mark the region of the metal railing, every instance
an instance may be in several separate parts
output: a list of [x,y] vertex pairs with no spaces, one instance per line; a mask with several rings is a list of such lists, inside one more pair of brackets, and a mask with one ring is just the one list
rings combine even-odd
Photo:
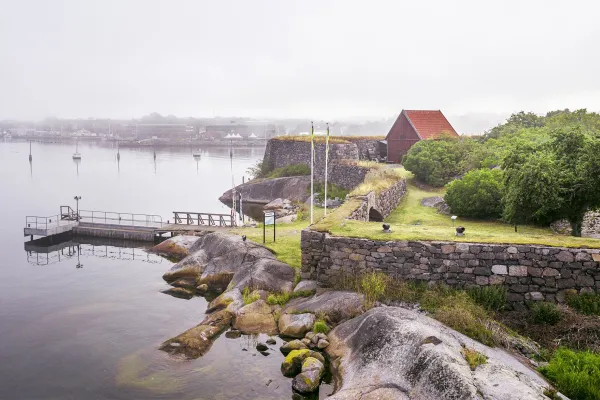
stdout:
[[26,216],[26,228],[41,229],[48,229],[60,226],[62,221],[62,225],[65,225],[66,223],[60,219],[58,215],[43,217],[39,216]]
[[60,206],[60,218],[63,220],[77,220],[77,213],[69,206]]
[[101,223],[113,225],[120,225],[131,226],[148,227],[161,228],[163,225],[162,217],[158,215],[144,214],[124,213],[86,210],[79,210],[79,222],[97,223]]
[[181,212],[173,211],[175,224],[194,225],[219,226],[222,227],[236,227],[236,221],[235,217],[229,214],[214,214],[208,213],[186,212]]

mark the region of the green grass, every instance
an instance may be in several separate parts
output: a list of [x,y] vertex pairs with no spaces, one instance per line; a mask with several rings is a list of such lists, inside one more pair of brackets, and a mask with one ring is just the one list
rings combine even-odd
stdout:
[[266,300],[267,304],[272,305],[285,305],[289,301],[295,298],[302,297],[308,297],[312,295],[314,291],[304,290],[303,291],[291,292],[273,293],[268,296]]
[[568,295],[566,299],[568,305],[573,308],[584,314],[591,315],[600,315],[600,294],[584,293],[586,294],[582,294]]
[[314,333],[322,333],[327,334],[330,330],[329,326],[326,324],[324,320],[320,319],[314,323],[313,330]]
[[448,326],[466,335],[487,345],[493,346],[501,343],[487,327],[492,320],[484,308],[476,303],[465,291],[455,290],[444,285],[435,285],[428,287],[426,283],[412,283],[392,278],[382,273],[371,273],[362,275],[346,274],[337,277],[333,284],[334,289],[355,291],[363,294],[366,299],[367,307],[369,302],[380,301],[385,303],[396,302],[419,303],[421,308],[431,313],[431,316]]
[[397,168],[372,168],[366,175],[364,181],[358,186],[350,192],[350,196],[362,196],[372,192],[379,193],[387,189],[404,177],[404,170]]
[[564,348],[560,348],[554,354],[547,366],[540,368],[540,372],[556,385],[558,390],[573,400],[600,400],[600,355],[589,352],[575,351]]
[[531,304],[531,309],[533,312],[533,319],[536,324],[556,325],[561,319],[561,314],[556,305],[552,303],[542,302],[539,302]]
[[[328,199],[333,199],[337,197],[343,200],[349,192],[349,190],[343,188],[328,182],[327,189],[327,195]],[[314,184],[314,193],[318,193],[320,195],[315,197],[317,201],[322,201],[324,196],[324,192],[325,186],[323,182],[319,182]],[[308,189],[309,194],[311,189]]]
[[275,178],[297,176],[301,176],[310,175],[310,167],[306,165],[302,164],[292,164],[287,166],[275,169],[268,173],[267,178]]
[[[361,237],[376,240],[425,240],[507,244],[533,244],[564,247],[575,247],[600,248],[600,239],[572,237],[554,234],[549,228],[530,226],[518,226],[518,231],[514,232],[514,226],[497,221],[487,221],[459,218],[455,224],[466,227],[465,237],[457,237],[449,215],[438,214],[435,208],[420,205],[422,198],[445,195],[443,189],[422,189],[415,185],[412,174],[402,169],[396,169],[397,173],[408,177],[407,184],[407,193],[399,206],[385,221],[391,224],[392,233],[382,233],[381,223],[346,220],[342,220],[353,211],[348,209],[345,216],[339,215],[332,219],[328,218],[315,226],[316,229],[329,231],[332,235],[350,237]],[[346,207],[350,208],[349,201]]]
[[247,305],[252,303],[260,299],[260,296],[258,292],[254,291],[252,291],[249,287],[245,287],[243,290],[242,294],[244,305]]
[[471,369],[473,372],[479,365],[483,365],[487,362],[487,358],[485,355],[478,352],[474,349],[465,347],[463,350],[463,354]]
[[490,311],[501,311],[506,306],[506,289],[502,286],[490,286],[488,287],[476,287],[468,289],[467,292],[472,299],[478,304]]

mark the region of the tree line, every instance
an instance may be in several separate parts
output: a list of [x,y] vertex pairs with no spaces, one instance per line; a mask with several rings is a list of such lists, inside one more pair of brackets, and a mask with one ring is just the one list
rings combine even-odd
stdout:
[[511,115],[506,122],[495,127],[481,136],[454,138],[449,137],[419,142],[410,149],[404,161],[405,168],[413,173],[418,180],[436,187],[446,186],[445,199],[453,213],[461,216],[488,219],[500,219],[513,224],[528,224],[547,225],[559,219],[566,219],[571,223],[573,235],[580,236],[583,217],[586,212],[600,208],[600,114],[589,112],[585,109],[573,111],[567,110],[550,111],[544,116],[522,112]]

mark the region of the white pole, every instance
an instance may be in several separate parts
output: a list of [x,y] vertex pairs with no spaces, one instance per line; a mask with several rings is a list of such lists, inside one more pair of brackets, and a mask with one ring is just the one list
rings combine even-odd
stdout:
[[313,223],[313,214],[314,192],[314,126],[312,122],[311,123],[311,187],[310,210],[310,220],[311,226]]
[[329,138],[329,124],[327,123],[326,143],[325,156],[325,178],[324,199],[324,214],[326,217],[327,213],[327,196],[328,174],[328,162],[329,142],[328,144]]

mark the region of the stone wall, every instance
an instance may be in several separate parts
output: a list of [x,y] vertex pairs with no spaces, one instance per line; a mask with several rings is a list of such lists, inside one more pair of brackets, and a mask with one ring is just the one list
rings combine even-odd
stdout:
[[406,180],[403,178],[389,188],[378,194],[371,192],[364,196],[359,197],[362,201],[361,205],[348,217],[351,219],[362,221],[370,221],[370,213],[373,208],[375,210],[380,214],[382,218],[386,218],[392,211],[396,209],[406,192]]
[[[582,222],[581,233],[582,237],[600,238],[600,211],[591,211],[586,213],[585,214]],[[563,219],[554,222],[550,225],[551,229],[557,233],[561,234],[570,235],[572,234],[572,229],[570,224],[568,220]]]
[[[377,140],[371,139],[364,140],[354,140],[350,143],[330,144],[328,166],[328,178],[330,182],[347,189],[352,189],[362,182],[369,168],[357,166],[355,162],[366,158],[366,149],[377,149]],[[302,164],[310,166],[311,152],[311,142],[305,141],[284,140],[275,138],[268,140],[263,161],[273,169],[295,164]],[[325,151],[326,147],[324,143],[315,143],[315,179],[320,182],[324,181],[325,163]]]
[[377,241],[365,239],[338,237],[306,229],[301,232],[302,266],[302,278],[318,280],[322,284],[328,285],[339,275],[377,271],[401,279],[444,283],[452,287],[465,288],[475,286],[504,285],[507,290],[507,301],[512,302],[523,302],[529,300],[563,301],[568,290],[575,290],[581,293],[590,292],[600,293],[600,250],[564,248],[528,245],[507,245],[443,242],[401,241]]
[[379,154],[379,140],[383,140],[386,138],[382,136],[382,138],[378,140],[372,139],[350,139],[352,143],[356,144],[358,148],[359,154],[359,158],[362,160],[374,160]]

